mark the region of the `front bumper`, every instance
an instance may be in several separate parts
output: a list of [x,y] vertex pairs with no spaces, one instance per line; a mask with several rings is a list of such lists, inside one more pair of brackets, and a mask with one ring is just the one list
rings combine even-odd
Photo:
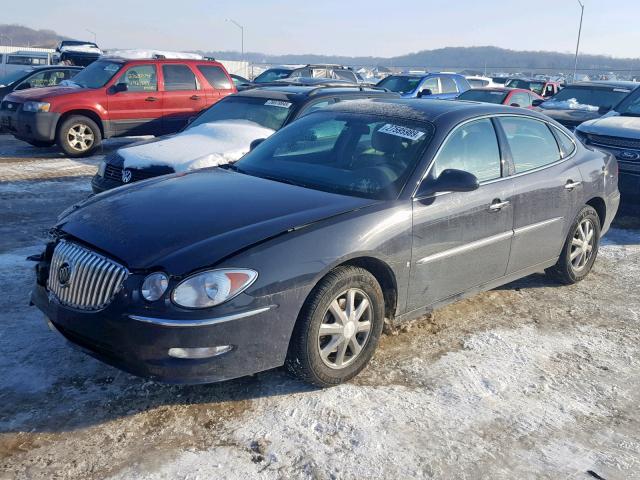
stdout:
[[55,141],[57,125],[61,115],[55,112],[25,112],[20,109],[16,111],[0,110],[0,125],[4,128],[5,132],[10,133],[19,139],[28,141],[30,140],[34,141],[51,142]]
[[97,174],[91,179],[91,185],[93,193],[96,194],[124,185],[124,184],[113,179],[106,178]]
[[[125,292],[132,277],[111,304],[101,311],[92,312],[76,310],[62,305],[41,285],[37,285],[32,294],[32,302],[43,312],[53,327],[71,343],[86,353],[106,363],[135,375],[169,383],[187,384],[208,383],[236,378],[281,366],[284,362],[292,329],[297,315],[296,308],[269,303],[270,299],[262,298],[258,304],[231,307],[212,318],[189,318],[190,312],[185,313],[182,318],[162,319],[152,313],[129,314],[124,308],[129,296]],[[234,349],[221,355],[202,359],[174,358],[168,354],[169,348],[197,348],[218,346],[231,345]]]

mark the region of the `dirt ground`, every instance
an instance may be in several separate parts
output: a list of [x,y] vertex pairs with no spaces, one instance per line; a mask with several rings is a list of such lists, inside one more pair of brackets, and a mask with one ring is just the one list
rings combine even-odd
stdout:
[[[62,210],[90,193],[89,181],[103,153],[84,160],[67,160],[53,149],[39,150],[0,134],[0,353],[0,479],[334,479],[387,478],[526,479],[640,479],[640,222],[638,214],[622,214],[604,240],[594,271],[582,284],[561,287],[539,274],[447,307],[430,317],[384,336],[373,363],[351,383],[326,390],[312,389],[277,370],[226,383],[200,386],[166,386],[122,373],[70,348],[59,336],[49,331],[39,311],[28,305],[28,294],[33,282],[32,266],[24,257],[40,250],[47,231]],[[107,143],[104,154],[131,139]]]

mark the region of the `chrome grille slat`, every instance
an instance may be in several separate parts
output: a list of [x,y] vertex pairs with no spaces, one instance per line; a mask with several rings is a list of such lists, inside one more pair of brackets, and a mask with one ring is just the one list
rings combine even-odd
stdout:
[[[47,288],[63,305],[85,310],[99,310],[108,305],[121,288],[129,273],[125,267],[110,259],[77,244],[62,239],[55,248],[51,262]],[[63,285],[60,280],[60,269],[65,263],[70,265],[71,269],[70,279]]]

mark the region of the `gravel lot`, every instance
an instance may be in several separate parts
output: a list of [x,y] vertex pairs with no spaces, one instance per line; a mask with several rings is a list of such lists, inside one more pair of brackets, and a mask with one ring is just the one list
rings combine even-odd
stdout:
[[[560,287],[539,274],[437,311],[434,315],[385,336],[371,366],[351,383],[327,390],[312,389],[275,370],[235,381],[205,386],[166,386],[122,373],[70,348],[61,338],[48,330],[40,312],[26,304],[33,277],[27,255],[38,252],[59,211],[89,194],[89,181],[102,154],[81,160],[67,160],[53,149],[39,150],[0,134],[0,276],[3,293],[0,304],[0,479],[179,479],[366,478],[619,479],[640,478],[640,221],[637,215],[621,215],[604,241],[592,275],[576,286]],[[105,152],[133,139],[106,142]]]

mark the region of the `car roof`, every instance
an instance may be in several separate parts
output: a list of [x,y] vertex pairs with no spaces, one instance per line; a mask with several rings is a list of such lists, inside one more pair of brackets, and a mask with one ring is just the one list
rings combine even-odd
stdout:
[[494,91],[508,93],[513,92],[536,93],[529,90],[521,88],[499,87],[480,87],[474,88],[461,93],[461,95],[470,91],[478,90],[483,91]]
[[398,95],[380,88],[366,87],[361,87],[355,84],[352,86],[299,86],[293,85],[273,86],[259,87],[239,92],[234,96],[252,97],[285,100],[295,102],[303,102],[312,97],[316,98],[333,95],[363,94],[382,95],[393,97]]
[[95,61],[99,61],[104,60],[121,63],[131,63],[135,62],[140,64],[161,62],[162,63],[177,63],[181,64],[188,63],[209,63],[219,65],[223,65],[216,60],[204,58],[203,59],[181,58],[143,58],[139,59],[133,58],[127,58],[115,56],[102,56]]
[[572,84],[568,84],[566,88],[574,86],[585,87],[593,87],[597,86],[601,87],[622,88],[627,88],[633,90],[640,86],[640,82],[624,81],[586,81],[582,82],[577,82]]
[[463,77],[465,76],[457,73],[447,72],[436,72],[418,73],[410,72],[408,73],[401,73],[389,75],[387,78],[394,76],[401,77],[408,77],[423,78],[431,76],[453,76],[465,78]]
[[319,110],[325,112],[329,111],[387,116],[423,122],[435,123],[441,118],[448,117],[451,122],[457,122],[486,115],[503,114],[528,116],[549,121],[548,117],[534,111],[522,109],[519,110],[509,106],[460,100],[459,101],[427,99],[379,98],[347,102],[340,102]]

